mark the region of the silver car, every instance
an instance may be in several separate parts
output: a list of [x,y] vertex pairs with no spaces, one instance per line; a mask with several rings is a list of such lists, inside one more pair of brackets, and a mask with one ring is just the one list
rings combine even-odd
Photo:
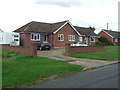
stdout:
[[70,46],[89,46],[86,44],[84,44],[80,42],[74,42],[76,43],[71,43]]

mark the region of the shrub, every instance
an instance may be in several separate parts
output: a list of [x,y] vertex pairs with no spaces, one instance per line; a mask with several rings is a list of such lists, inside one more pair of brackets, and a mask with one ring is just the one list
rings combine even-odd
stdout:
[[104,43],[103,43],[99,41],[95,43],[97,44],[95,45],[100,46],[104,46]]
[[109,41],[106,37],[100,37],[98,40],[100,41],[96,42],[96,45],[101,46],[108,46],[109,44],[109,46],[113,45],[113,43]]

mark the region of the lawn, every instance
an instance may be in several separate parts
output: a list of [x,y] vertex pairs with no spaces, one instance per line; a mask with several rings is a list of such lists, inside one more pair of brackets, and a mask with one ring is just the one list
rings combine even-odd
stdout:
[[71,54],[68,56],[79,58],[85,58],[99,60],[111,61],[115,61],[119,59],[120,57],[118,52],[118,48],[120,47],[117,46],[105,46],[104,49],[106,50],[102,51],[92,52],[81,53]]
[[76,65],[70,64],[66,63],[68,62],[54,60],[52,59],[40,57],[35,57],[27,56],[22,54],[10,52],[9,51],[5,51],[1,52],[1,50],[0,53],[2,53],[3,57],[2,62],[2,80],[3,88],[7,88],[9,87],[13,88],[18,87],[29,85],[31,85],[37,83],[44,82],[42,81],[48,80],[48,78],[52,75],[57,75],[57,77],[59,77],[65,75],[71,74],[77,72],[82,71],[84,67]]

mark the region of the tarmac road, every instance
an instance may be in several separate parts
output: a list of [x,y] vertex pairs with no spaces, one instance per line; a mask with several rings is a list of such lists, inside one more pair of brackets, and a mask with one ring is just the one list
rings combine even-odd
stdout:
[[67,76],[57,79],[50,80],[50,81],[39,84],[33,85],[25,88],[118,88],[118,75],[120,75],[120,73],[118,73],[118,66],[120,66],[120,65],[116,64],[112,64],[114,65],[108,65],[103,67],[88,71],[82,72],[68,76]]

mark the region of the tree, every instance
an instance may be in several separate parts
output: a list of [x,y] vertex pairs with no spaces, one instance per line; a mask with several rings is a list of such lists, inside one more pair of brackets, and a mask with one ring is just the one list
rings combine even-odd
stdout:
[[93,27],[89,26],[89,28],[93,31],[95,31],[95,27]]

